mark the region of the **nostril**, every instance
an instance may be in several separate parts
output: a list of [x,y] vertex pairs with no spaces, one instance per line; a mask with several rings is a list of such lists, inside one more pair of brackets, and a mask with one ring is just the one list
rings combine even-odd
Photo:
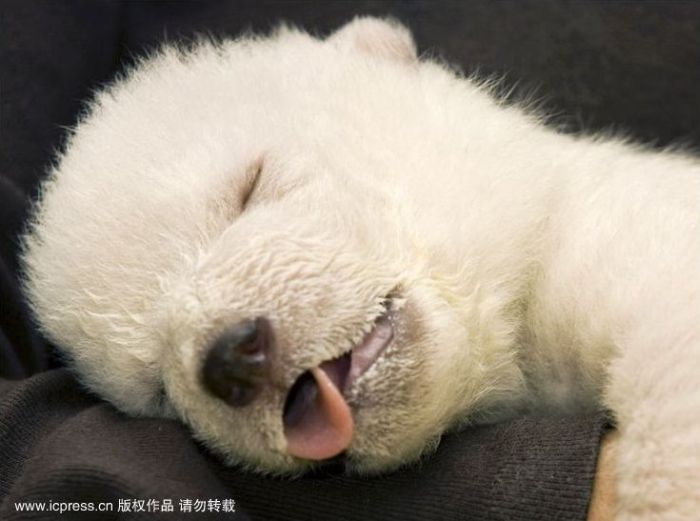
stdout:
[[269,369],[269,354],[271,343],[271,326],[265,318],[259,318],[244,321],[226,330],[218,336],[209,348],[202,370],[202,383],[207,390],[234,407],[242,407],[252,402],[267,381]]

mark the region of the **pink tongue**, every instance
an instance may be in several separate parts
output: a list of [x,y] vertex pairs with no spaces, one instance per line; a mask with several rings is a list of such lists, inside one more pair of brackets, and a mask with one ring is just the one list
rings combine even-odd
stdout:
[[340,390],[331,377],[334,368],[328,362],[310,370],[315,381],[317,392],[303,412],[301,417],[291,425],[285,425],[285,435],[287,442],[287,451],[291,454],[300,458],[315,460],[321,460],[330,458],[344,451],[349,445],[353,436],[354,424],[352,415],[349,407],[342,395]]

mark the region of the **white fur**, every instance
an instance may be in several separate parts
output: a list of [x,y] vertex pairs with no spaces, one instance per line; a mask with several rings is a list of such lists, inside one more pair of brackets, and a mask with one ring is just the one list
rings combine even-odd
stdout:
[[[620,432],[619,519],[696,519],[700,503],[700,162],[687,154],[649,151],[617,140],[560,135],[520,108],[499,105],[483,84],[463,78],[439,63],[418,59],[409,32],[394,22],[358,18],[324,41],[284,27],[269,38],[246,38],[217,45],[204,43],[186,52],[166,47],[95,98],[46,183],[25,248],[26,290],[44,330],[71,358],[85,383],[128,413],[180,417],[212,448],[228,459],[266,472],[297,472],[309,464],[285,454],[281,412],[287,390],[300,373],[348,350],[368,330],[386,294],[398,293],[397,337],[387,353],[361,378],[350,397],[357,429],[348,454],[355,470],[374,473],[412,459],[432,446],[446,428],[467,422],[495,421],[528,410],[573,412],[604,407],[613,410]],[[276,337],[274,385],[248,407],[233,409],[203,391],[197,376],[209,339],[228,324],[258,314],[270,318]],[[240,204],[258,168],[262,175],[245,211]]]

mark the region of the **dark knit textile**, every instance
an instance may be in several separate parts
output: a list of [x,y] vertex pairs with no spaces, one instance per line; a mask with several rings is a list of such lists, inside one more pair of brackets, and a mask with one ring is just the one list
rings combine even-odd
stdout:
[[[347,477],[335,471],[294,480],[266,478],[223,466],[194,442],[185,428],[175,421],[129,418],[81,390],[66,369],[56,369],[19,381],[0,381],[0,519],[55,519],[56,513],[30,514],[17,512],[15,502],[42,501],[113,502],[115,513],[83,514],[84,519],[144,518],[147,514],[116,513],[119,499],[173,499],[176,506],[180,498],[235,499],[238,510],[231,518],[270,520],[419,520],[460,519],[491,520],[550,519],[585,520],[600,435],[605,425],[603,418],[541,419],[526,418],[499,425],[476,428],[445,436],[436,453],[405,469],[375,478]],[[181,514],[176,513],[160,516],[164,518],[201,518],[202,514]],[[81,517],[72,512],[68,519]]]
[[[38,183],[69,126],[75,122],[87,97],[140,55],[165,40],[191,39],[194,34],[234,35],[245,29],[268,30],[281,18],[325,34],[357,14],[393,15],[413,29],[420,52],[441,56],[467,72],[506,76],[504,91],[519,81],[515,97],[534,93],[556,116],[552,122],[568,131],[614,129],[660,145],[677,142],[700,145],[700,5],[696,2],[565,2],[561,0],[440,2],[420,0],[305,1],[281,0],[123,2],[115,0],[7,0],[0,3],[0,515],[0,519],[181,519],[226,518],[223,514],[179,514],[179,499],[235,499],[237,512],[232,519],[338,520],[445,519],[585,519],[600,436],[606,420],[597,416],[562,419],[528,418],[446,435],[436,453],[407,468],[378,478],[350,478],[331,471],[293,480],[266,478],[222,466],[178,422],[128,418],[81,388],[31,322],[18,285],[18,238]],[[14,503],[33,500],[113,502],[116,511],[119,499],[173,499],[176,513],[162,516],[144,513],[18,513]]]

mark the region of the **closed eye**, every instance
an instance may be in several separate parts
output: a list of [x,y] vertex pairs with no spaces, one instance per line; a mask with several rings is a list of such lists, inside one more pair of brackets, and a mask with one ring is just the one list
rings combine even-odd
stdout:
[[243,190],[240,204],[241,212],[245,210],[259,183],[259,181],[263,168],[263,160],[259,159],[252,165],[251,165],[246,173],[246,177],[245,190]]

